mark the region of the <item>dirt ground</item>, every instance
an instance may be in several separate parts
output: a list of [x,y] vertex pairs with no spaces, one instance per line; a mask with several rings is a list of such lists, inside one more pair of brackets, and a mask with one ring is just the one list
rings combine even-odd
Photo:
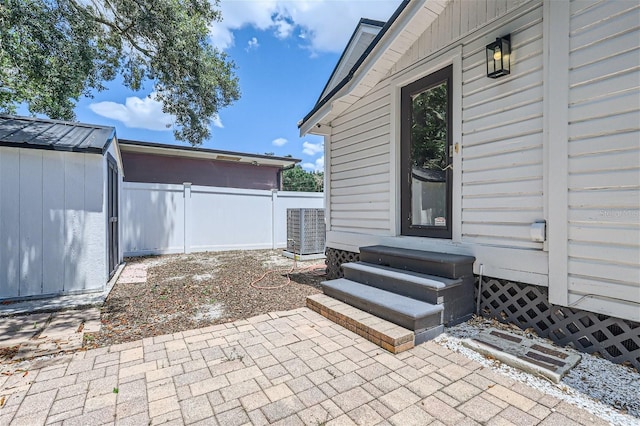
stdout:
[[125,259],[128,264],[143,262],[148,267],[146,283],[116,284],[102,308],[102,327],[100,332],[85,334],[85,348],[91,348],[126,342],[152,336],[172,333],[246,318],[275,311],[288,310],[305,306],[306,296],[320,292],[320,282],[325,279],[324,260],[298,262],[294,269],[294,261],[281,255],[281,251],[271,250],[215,252]]

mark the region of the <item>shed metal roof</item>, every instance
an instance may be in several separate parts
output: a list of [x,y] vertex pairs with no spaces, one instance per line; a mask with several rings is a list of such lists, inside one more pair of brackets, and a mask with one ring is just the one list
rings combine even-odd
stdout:
[[16,116],[0,115],[0,146],[37,149],[104,154],[115,136],[115,127],[103,126],[81,123]]

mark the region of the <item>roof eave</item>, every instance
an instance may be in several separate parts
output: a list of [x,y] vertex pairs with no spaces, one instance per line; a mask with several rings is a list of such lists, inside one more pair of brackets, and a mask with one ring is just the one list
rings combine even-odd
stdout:
[[286,168],[301,162],[301,159],[254,154],[217,150],[213,150],[205,148],[177,146],[147,142],[126,140],[120,139],[118,141],[121,152],[131,152],[146,153],[160,155],[174,155],[174,156],[215,160],[220,161],[230,161],[219,158],[221,156],[236,157],[239,159],[231,162],[258,165]]
[[[426,4],[427,0],[405,0],[398,8],[388,22],[344,79],[311,110],[299,124],[301,137],[308,133],[313,133],[312,129],[319,124],[329,124],[320,122],[330,116],[334,105],[337,101],[348,96],[375,67],[376,63],[382,58],[389,47],[400,35],[407,25]],[[434,20],[444,8],[448,0],[438,1],[429,1],[428,3],[436,5],[437,12],[428,7],[429,13],[434,15]]]

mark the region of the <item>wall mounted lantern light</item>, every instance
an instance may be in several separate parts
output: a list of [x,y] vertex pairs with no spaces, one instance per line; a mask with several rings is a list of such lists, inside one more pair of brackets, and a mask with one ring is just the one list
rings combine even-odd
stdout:
[[487,73],[487,77],[492,78],[498,78],[510,74],[510,59],[511,53],[510,34],[505,36],[497,38],[495,42],[493,42],[486,46]]

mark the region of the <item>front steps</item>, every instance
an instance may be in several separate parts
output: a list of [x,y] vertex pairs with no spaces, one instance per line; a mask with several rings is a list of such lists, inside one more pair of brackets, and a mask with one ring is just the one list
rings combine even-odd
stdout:
[[[474,294],[473,257],[382,246],[372,246],[360,248],[360,262],[343,264],[344,278],[322,282],[324,295],[354,307],[356,315],[362,316],[362,312],[372,314],[381,319],[397,325],[414,334],[413,343],[418,344],[433,338],[442,332],[445,325],[450,326],[469,319],[474,309]],[[308,299],[307,305],[324,315],[330,311],[330,307],[321,305],[321,301]],[[398,347],[382,346],[395,353],[404,348],[409,349],[408,344]],[[351,318],[351,322],[345,322],[357,329],[358,318]],[[370,340],[380,344],[380,340],[371,339],[365,335]]]

